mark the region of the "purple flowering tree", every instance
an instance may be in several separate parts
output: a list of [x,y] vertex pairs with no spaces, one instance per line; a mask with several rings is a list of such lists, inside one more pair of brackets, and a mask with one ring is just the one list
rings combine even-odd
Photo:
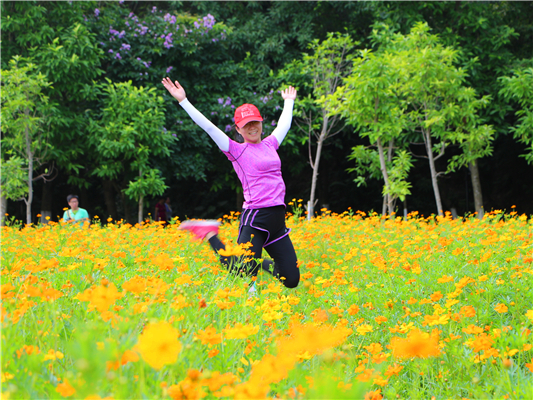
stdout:
[[134,14],[125,4],[121,5],[116,4],[94,11],[94,15],[88,17],[88,22],[98,35],[100,45],[107,59],[107,77],[115,81],[123,81],[131,79],[134,84],[157,84],[167,74],[174,70],[190,70],[190,62],[196,67],[200,67],[195,55],[214,45],[218,42],[226,38],[225,26],[216,22],[215,18],[210,14],[200,17],[161,10],[154,6],[141,15]]

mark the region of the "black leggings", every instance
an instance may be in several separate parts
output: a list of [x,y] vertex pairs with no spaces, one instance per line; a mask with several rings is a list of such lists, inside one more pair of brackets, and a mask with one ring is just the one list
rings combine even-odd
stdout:
[[[237,243],[247,243],[251,242],[252,246],[248,249],[252,252],[252,256],[243,256],[252,260],[241,263],[247,275],[256,276],[260,268],[269,272],[276,277],[288,288],[293,288],[297,287],[300,277],[295,250],[289,236],[289,230],[285,225],[285,206],[277,206],[253,210],[244,210],[242,214]],[[233,256],[229,257],[220,256],[221,263],[231,270],[241,262],[241,258]],[[217,235],[209,238],[209,243],[216,252],[226,248]],[[274,261],[269,260],[257,261],[262,258],[263,247]]]

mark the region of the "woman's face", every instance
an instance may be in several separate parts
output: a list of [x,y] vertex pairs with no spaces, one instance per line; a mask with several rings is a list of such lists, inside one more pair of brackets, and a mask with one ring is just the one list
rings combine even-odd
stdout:
[[246,143],[252,143],[256,144],[261,142],[262,126],[262,121],[251,121],[242,127],[243,128],[236,127],[237,132],[242,135]]

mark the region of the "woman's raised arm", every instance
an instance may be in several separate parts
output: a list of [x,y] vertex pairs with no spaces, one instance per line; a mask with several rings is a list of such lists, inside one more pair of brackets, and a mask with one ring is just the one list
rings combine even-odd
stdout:
[[193,121],[203,129],[213,140],[221,150],[225,152],[229,151],[229,137],[210,121],[190,103],[186,97],[185,91],[178,81],[173,82],[167,77],[162,80],[163,85],[169,92],[179,103],[182,108],[186,111]]
[[273,132],[272,135],[276,137],[279,146],[281,144],[289,130],[292,122],[292,117],[294,102],[297,96],[297,92],[295,88],[291,86],[281,92],[282,97],[285,101],[284,102],[284,107],[276,128]]

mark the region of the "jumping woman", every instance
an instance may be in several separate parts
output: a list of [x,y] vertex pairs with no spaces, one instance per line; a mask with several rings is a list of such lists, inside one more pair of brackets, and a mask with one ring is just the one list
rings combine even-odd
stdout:
[[[290,231],[285,224],[285,186],[281,172],[281,162],[277,152],[291,125],[293,105],[297,94],[296,89],[291,86],[281,92],[285,104],[276,128],[271,135],[263,139],[262,118],[258,109],[253,104],[243,104],[235,110],[235,128],[245,141],[241,144],[231,139],[193,106],[186,97],[185,91],[178,81],[172,82],[167,76],[162,82],[165,87],[192,119],[198,125],[206,132],[231,162],[242,184],[244,197],[243,209],[239,228],[238,243],[252,243],[250,248],[252,260],[245,263],[247,274],[256,276],[260,268],[271,273],[289,288],[294,288],[298,285],[300,277],[295,250],[289,236]],[[199,239],[208,241],[217,254],[221,250],[225,250],[225,246],[218,237],[219,222],[210,220],[190,220],[182,223],[181,228],[189,231]],[[234,256],[227,257],[220,256],[221,263],[230,269],[239,262]],[[274,261],[261,260],[263,247]]]

